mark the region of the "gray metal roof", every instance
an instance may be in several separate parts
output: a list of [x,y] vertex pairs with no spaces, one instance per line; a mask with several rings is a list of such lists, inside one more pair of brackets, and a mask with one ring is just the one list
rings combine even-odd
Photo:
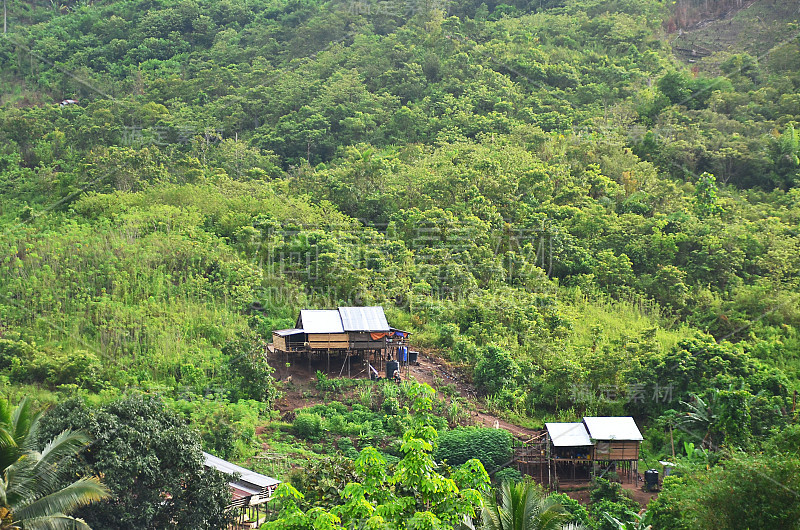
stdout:
[[344,333],[341,317],[338,310],[301,310],[297,325],[297,327],[303,329],[305,333]]
[[584,424],[579,423],[546,423],[545,425],[552,442],[554,446],[559,447],[569,446],[573,447],[578,446],[589,446],[593,445],[588,433]]
[[583,420],[590,437],[595,440],[612,440],[635,441],[642,441],[643,438],[635,422],[632,417],[584,417]]
[[382,306],[369,306],[367,307],[341,307],[337,310],[341,316],[342,325],[345,331],[380,332],[389,332],[390,328],[386,319]]
[[252,471],[224,460],[208,453],[204,452],[204,465],[215,469],[227,475],[238,473],[241,478],[236,482],[243,482],[257,486],[262,489],[267,487],[276,485],[281,483],[281,481]]
[[304,334],[306,332],[302,329],[299,329],[294,328],[290,329],[277,330],[273,331],[273,333],[279,336],[283,337],[300,334]]

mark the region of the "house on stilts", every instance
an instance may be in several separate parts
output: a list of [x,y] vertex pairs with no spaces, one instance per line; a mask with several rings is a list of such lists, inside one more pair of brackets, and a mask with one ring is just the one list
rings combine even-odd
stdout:
[[595,476],[603,476],[610,472],[616,473],[621,480],[631,481],[638,480],[638,464],[640,443],[644,440],[632,417],[584,417],[581,422],[556,423],[545,423],[546,430],[517,449],[516,461],[520,471],[533,477],[542,483],[557,486],[565,483],[586,481]]
[[386,363],[396,359],[401,359],[408,350],[410,333],[389,326],[383,309],[380,305],[367,307],[341,307],[329,310],[301,310],[294,328],[273,331],[270,351],[286,356],[287,361],[291,358],[307,358],[309,363],[325,361],[327,365],[327,371],[331,370],[331,360],[342,362],[340,374],[347,370],[349,376],[352,360],[367,363],[376,374]]
[[229,528],[234,529],[258,528],[266,519],[267,511],[267,503],[272,499],[272,495],[281,481],[255,472],[229,462],[208,453],[204,452],[204,467],[218,470],[229,478],[229,485],[233,499],[226,509],[233,511],[234,521]]

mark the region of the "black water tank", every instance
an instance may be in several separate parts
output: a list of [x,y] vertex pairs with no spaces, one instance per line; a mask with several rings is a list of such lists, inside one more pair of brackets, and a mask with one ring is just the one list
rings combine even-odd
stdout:
[[408,359],[410,364],[414,364],[417,363],[418,357],[418,352],[416,351],[409,351],[409,355]]
[[399,362],[395,360],[391,360],[386,362],[386,378],[391,378],[393,375],[395,371],[399,371],[399,366],[400,368]]
[[645,484],[648,490],[653,490],[657,489],[658,485],[658,478],[659,474],[657,470],[653,469],[645,470],[644,476]]

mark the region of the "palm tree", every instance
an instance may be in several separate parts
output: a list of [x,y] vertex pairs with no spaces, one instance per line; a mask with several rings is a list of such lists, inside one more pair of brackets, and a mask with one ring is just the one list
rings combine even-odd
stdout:
[[696,429],[698,433],[703,433],[701,445],[704,448],[713,447],[712,436],[714,433],[714,429],[719,419],[717,399],[719,394],[719,390],[713,387],[705,400],[695,393],[690,393],[691,401],[689,402],[681,401],[680,403],[688,409],[687,413],[679,421],[679,426],[685,426],[690,429]]
[[569,515],[556,500],[543,494],[534,484],[526,482],[513,483],[505,482],[499,487],[500,498],[499,502],[493,492],[485,495],[482,516],[483,528],[490,530],[555,530],[580,529],[580,526],[566,523]]
[[75,455],[88,443],[88,438],[80,433],[66,431],[55,437],[39,452],[35,447],[35,440],[41,413],[35,413],[26,397],[13,411],[7,402],[0,401],[0,467],[3,476],[0,482],[0,530],[46,530],[73,529],[90,530],[86,522],[66,515],[79,507],[107,497],[109,492],[96,477],[82,478],[62,488],[61,462],[65,459]]

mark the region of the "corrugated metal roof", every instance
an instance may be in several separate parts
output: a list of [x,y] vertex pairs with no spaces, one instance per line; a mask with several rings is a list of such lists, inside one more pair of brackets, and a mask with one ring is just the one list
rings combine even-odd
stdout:
[[263,488],[276,485],[281,483],[281,481],[255,472],[229,462],[208,453],[204,452],[204,465],[215,469],[227,475],[238,473],[241,478],[237,480],[238,488],[245,490],[243,482],[248,483]]
[[342,324],[344,331],[380,332],[387,332],[391,330],[386,319],[384,311],[381,306],[369,306],[367,307],[340,307],[338,311],[341,317]]
[[279,336],[283,337],[300,334],[304,334],[306,332],[302,329],[299,329],[294,328],[290,329],[277,330],[273,331],[273,333]]
[[642,441],[643,438],[635,422],[632,417],[584,417],[583,420],[590,437],[595,440],[613,440]]
[[297,328],[301,328],[306,333],[344,333],[341,317],[338,310],[301,310],[297,325]]
[[589,446],[593,445],[586,429],[583,423],[545,423],[546,428],[554,446],[558,447],[571,446]]

